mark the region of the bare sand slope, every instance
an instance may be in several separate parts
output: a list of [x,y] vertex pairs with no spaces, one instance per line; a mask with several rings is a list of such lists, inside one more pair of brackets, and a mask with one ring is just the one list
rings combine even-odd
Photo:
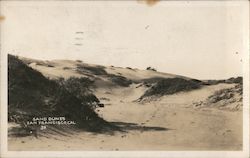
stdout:
[[145,87],[136,88],[137,84],[133,84],[129,87],[121,88],[109,88],[111,89],[102,88],[96,89],[95,93],[105,104],[105,108],[98,108],[97,111],[103,118],[122,128],[123,132],[107,133],[97,134],[86,132],[82,132],[64,133],[67,135],[49,135],[45,137],[23,137],[21,138],[9,137],[9,150],[242,150],[242,111],[230,111],[220,110],[213,108],[194,108],[192,104],[205,99],[217,90],[230,87],[230,84],[221,84],[210,86],[206,86],[202,88],[188,92],[183,92],[172,95],[165,96],[157,99],[153,99],[149,102],[141,103],[134,101],[145,92]]
[[150,78],[170,78],[177,77],[188,78],[186,77],[173,74],[166,73],[147,70],[141,70],[134,68],[128,68],[130,67],[124,68],[120,67],[108,66],[104,66],[91,64],[83,63],[82,61],[64,60],[59,60],[45,61],[26,58],[20,57],[21,60],[31,67],[39,71],[44,75],[50,78],[56,78],[60,77],[67,78],[74,76],[75,77],[88,77],[92,78],[94,77],[103,79],[101,75],[99,74],[93,74],[93,72],[88,71],[87,72],[85,68],[80,74],[78,70],[79,66],[84,67],[89,67],[96,68],[104,70],[107,74],[111,74],[123,76],[134,81],[137,81]]

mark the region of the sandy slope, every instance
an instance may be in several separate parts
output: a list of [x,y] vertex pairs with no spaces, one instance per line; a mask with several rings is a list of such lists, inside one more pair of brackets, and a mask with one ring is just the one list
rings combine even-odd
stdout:
[[207,86],[197,90],[163,97],[146,103],[133,102],[146,90],[142,87],[136,88],[135,84],[125,88],[112,88],[108,89],[103,87],[96,90],[95,93],[107,105],[103,108],[96,109],[101,117],[121,127],[125,132],[117,132],[113,134],[95,134],[87,132],[76,132],[66,135],[68,136],[56,135],[36,138],[32,137],[14,138],[9,138],[9,150],[242,150],[242,111],[228,111],[211,108],[194,108],[192,103],[203,100],[217,90],[234,86],[229,84],[222,84],[211,86]]
[[[65,60],[61,60],[43,61],[25,58],[20,57],[22,60],[30,66],[35,69],[41,72],[46,76],[50,78],[56,78],[60,77],[67,78],[74,76],[75,77],[90,77],[87,75],[91,75],[96,77],[100,77],[87,72],[85,74],[81,74],[77,73],[76,69],[77,65],[90,66],[97,67],[101,65],[87,64],[79,61]],[[107,73],[111,74],[120,75],[132,80],[140,80],[150,78],[155,78],[159,77],[168,78],[178,77],[187,78],[187,77],[171,74],[146,70],[142,70],[129,68],[124,68],[111,66],[107,66],[103,68]]]

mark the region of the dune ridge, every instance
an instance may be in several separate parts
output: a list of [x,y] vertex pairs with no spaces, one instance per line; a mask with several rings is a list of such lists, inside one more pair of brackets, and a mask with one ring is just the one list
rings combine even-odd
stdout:
[[[91,113],[84,113],[85,117],[91,115],[91,120],[80,120],[86,124],[90,124],[83,130],[77,130],[62,128],[55,128],[51,127],[50,134],[46,133],[37,139],[29,135],[22,137],[9,137],[9,148],[12,150],[48,150],[48,146],[52,150],[242,150],[242,77],[233,78],[222,80],[199,80],[184,76],[154,71],[150,69],[141,70],[128,67],[124,68],[112,66],[105,66],[92,64],[88,64],[80,60],[75,61],[69,60],[57,60],[47,61],[37,60],[21,57],[17,58],[26,65],[17,69],[29,69],[40,75],[47,82],[51,82],[58,87],[63,87],[64,91],[73,96],[67,100],[68,105],[61,104],[55,109],[66,115],[65,111],[72,110],[72,117],[80,118],[84,112],[78,109],[79,105],[83,105]],[[48,86],[42,82],[35,82],[40,86],[37,91],[47,91],[43,89]],[[8,77],[20,80],[13,75]],[[20,89],[14,90],[20,95]],[[24,85],[22,89],[29,91]],[[11,96],[9,100],[13,102],[12,98],[17,98]],[[11,108],[15,113],[19,110]],[[35,142],[38,146],[31,146]],[[13,125],[10,121],[10,128]],[[74,104],[70,102],[74,99]]]

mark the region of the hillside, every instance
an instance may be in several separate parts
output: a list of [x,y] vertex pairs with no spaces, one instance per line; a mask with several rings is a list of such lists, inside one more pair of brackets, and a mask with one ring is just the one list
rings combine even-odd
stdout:
[[[67,88],[67,84],[68,85],[72,86],[73,83],[77,83],[78,80],[71,78],[71,84],[65,81],[63,86],[63,84],[53,80],[50,80],[45,77],[39,72],[29,67],[16,57],[8,54],[8,118],[9,122],[13,122],[19,125],[23,132],[18,134],[23,135],[29,135],[30,130],[38,130],[39,126],[35,125],[31,126],[27,126],[27,121],[31,121],[33,117],[34,118],[53,116],[54,117],[59,117],[64,116],[68,120],[72,120],[76,122],[75,127],[80,128],[85,130],[96,131],[100,131],[106,128],[111,127],[108,123],[98,116],[91,107],[94,103],[99,101],[91,92],[88,88],[81,89],[83,94],[78,94],[78,96],[71,91],[74,88]],[[87,83],[90,81],[82,79],[81,83]]]
[[139,83],[145,81],[150,82],[154,82],[160,79],[165,78],[175,78],[175,77],[179,78],[190,79],[189,78],[172,74],[165,73],[149,70],[140,70],[136,68],[132,68],[128,67],[125,68],[112,66],[105,66],[90,64],[85,63],[79,60],[74,61],[72,60],[58,60],[44,61],[19,57],[22,61],[31,67],[41,72],[46,76],[50,78],[57,78],[62,77],[66,79],[73,76],[78,77],[85,77],[89,78],[93,80],[103,80],[106,84],[111,85],[119,85],[119,81],[126,82],[124,85],[122,84],[119,86],[127,86],[132,83]]
[[[9,149],[14,150],[28,149],[35,150],[54,150],[163,150],[242,150],[242,77],[233,78],[222,80],[200,80],[178,75],[159,72],[152,68],[144,70],[128,67],[124,68],[120,67],[89,64],[79,60],[75,61],[69,60],[55,60],[47,61],[37,60],[19,57],[20,61],[14,58],[19,63],[19,67],[14,69],[9,65],[13,74],[9,74],[9,79],[14,78],[11,82],[17,85],[14,91],[10,85],[10,90],[9,109],[15,113],[9,113],[11,122],[13,116],[29,116],[28,114],[42,111],[41,116],[48,112],[54,115],[60,114],[76,120],[83,126],[82,130],[61,136],[55,133],[52,135],[33,140],[29,137],[17,138],[9,137]],[[21,104],[20,100],[27,103]],[[64,128],[56,131],[64,131]],[[14,98],[18,98],[18,103]],[[35,105],[39,105],[37,110]],[[30,112],[31,108],[35,112]],[[76,130],[66,130],[71,132]],[[33,147],[33,143],[38,144]],[[35,102],[40,104],[31,104]],[[25,112],[18,113],[21,110]]]
[[[222,84],[231,84],[242,85],[242,77],[231,78],[223,80],[200,80],[194,79],[187,77],[178,75],[159,72],[148,68],[145,70],[140,70],[136,68],[132,68],[128,67],[125,68],[112,66],[104,66],[84,63],[83,61],[79,60],[74,61],[72,60],[59,60],[45,61],[26,58],[21,57],[20,59],[25,63],[34,69],[40,72],[47,77],[56,80],[60,78],[66,80],[70,78],[81,78],[83,77],[88,80],[92,83],[90,89],[104,102],[108,101],[102,96],[106,96],[106,93],[112,93],[117,87],[120,89],[128,89],[125,91],[130,91],[130,93],[134,94],[131,101],[146,101],[153,97],[153,98],[160,97],[166,95],[170,95],[181,92],[186,92],[202,88],[208,86]],[[200,106],[201,103],[193,103],[197,106]],[[209,104],[209,103],[202,105],[206,106]]]

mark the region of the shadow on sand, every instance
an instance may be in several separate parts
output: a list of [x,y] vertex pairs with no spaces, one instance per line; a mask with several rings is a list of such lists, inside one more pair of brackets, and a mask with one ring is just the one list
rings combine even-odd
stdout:
[[[37,138],[41,136],[49,138],[50,137],[54,135],[69,136],[73,135],[74,133],[81,132],[82,130],[77,128],[65,126],[47,126],[47,130],[42,131],[37,128],[29,128],[17,127],[13,127],[10,129],[8,129],[8,136],[21,137],[31,136],[35,136]],[[113,135],[117,132],[140,131],[140,132],[155,131],[164,131],[173,130],[171,129],[162,127],[152,126],[147,126],[142,123],[142,124],[133,123],[127,122],[109,122],[109,126],[108,127],[101,130],[93,130],[88,132],[92,132],[92,134],[104,134]],[[88,131],[88,130],[85,129],[84,131]]]
[[123,131],[135,130],[142,131],[167,131],[172,129],[164,128],[165,127],[150,126],[140,125],[135,123],[123,122],[109,122],[112,124],[118,127]]

